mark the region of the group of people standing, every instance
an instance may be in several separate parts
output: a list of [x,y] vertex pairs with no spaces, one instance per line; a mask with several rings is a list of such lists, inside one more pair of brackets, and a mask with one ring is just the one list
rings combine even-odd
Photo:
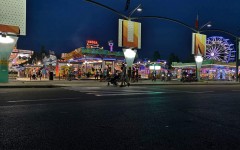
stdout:
[[94,76],[96,80],[100,79],[100,81],[106,80],[110,75],[111,73],[110,74],[111,69],[109,68],[105,68],[104,70],[100,69],[96,69],[95,74],[95,76]]
[[127,84],[129,87],[130,83],[131,82],[138,82],[139,79],[138,68],[132,67],[134,68],[129,67],[128,70],[125,65],[126,64],[122,64],[121,71],[120,79],[121,81],[121,86],[123,86]]
[[47,77],[48,71],[47,69],[43,68],[31,68],[27,70],[26,71],[25,73],[28,78],[30,78],[30,80],[37,80],[39,78],[41,81],[42,77],[45,78]]

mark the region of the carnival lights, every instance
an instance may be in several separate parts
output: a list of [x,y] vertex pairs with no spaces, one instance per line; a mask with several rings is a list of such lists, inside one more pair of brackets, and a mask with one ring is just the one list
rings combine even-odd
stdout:
[[207,37],[206,46],[206,54],[205,59],[211,59],[223,62],[231,62],[235,61],[235,57],[236,51],[234,47],[234,44],[231,43],[229,39],[226,39],[220,36],[213,36],[208,38]]

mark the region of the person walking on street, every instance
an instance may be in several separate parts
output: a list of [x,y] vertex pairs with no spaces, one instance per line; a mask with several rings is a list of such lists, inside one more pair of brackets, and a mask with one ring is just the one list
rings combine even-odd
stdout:
[[137,83],[139,79],[138,68],[136,68],[136,75],[135,79],[136,77],[136,81]]
[[152,72],[152,81],[156,81],[156,71],[154,69]]
[[131,72],[131,67],[129,67],[127,73],[129,83],[131,79],[132,70]]

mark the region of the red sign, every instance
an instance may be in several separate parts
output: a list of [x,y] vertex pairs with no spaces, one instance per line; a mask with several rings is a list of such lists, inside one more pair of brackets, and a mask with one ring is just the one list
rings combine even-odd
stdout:
[[92,40],[87,40],[87,45],[98,45],[98,41]]

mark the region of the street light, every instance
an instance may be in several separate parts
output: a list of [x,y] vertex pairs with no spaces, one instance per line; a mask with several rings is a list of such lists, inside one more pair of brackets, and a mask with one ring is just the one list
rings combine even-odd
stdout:
[[138,6],[129,13],[128,20],[131,20],[131,17],[136,11],[141,12],[142,11],[142,7],[140,3]]
[[138,12],[141,12],[143,10],[141,6],[140,8],[137,9]]
[[117,14],[123,18],[129,20],[133,19],[131,17],[136,11],[141,12],[142,11],[142,7],[140,3],[135,9],[134,9],[130,12],[128,16],[125,15],[114,9],[100,3],[96,2],[92,0],[86,0],[84,1],[90,2],[96,5],[100,6],[113,12]]
[[[195,56],[196,68],[196,73],[197,81],[200,81],[200,71],[203,60],[203,56],[201,55],[204,55],[206,49],[205,40],[204,43],[197,43],[199,44],[195,43],[196,41],[195,37],[193,37],[194,44],[194,51],[193,51],[195,55],[194,58]],[[197,33],[200,34],[201,30],[205,27],[209,27],[208,28],[212,26],[211,23],[211,21],[208,22],[204,24],[198,29],[197,25],[196,27],[197,29]],[[199,39],[201,39],[204,38],[202,39],[206,38],[206,35],[200,35],[198,36],[203,37]],[[204,46],[199,46],[201,45],[205,45],[205,47],[204,49]],[[201,40],[197,42],[204,42],[202,41]],[[197,48],[195,45],[195,44],[197,44]],[[195,36],[197,36],[196,34]]]
[[199,29],[199,33],[204,27],[208,27],[208,28],[212,27],[211,21],[208,22],[200,27]]
[[2,33],[2,35],[0,37],[0,42],[3,43],[7,44],[15,42],[14,41],[14,39],[6,34],[7,33]]
[[[8,68],[9,62],[8,60],[13,48],[16,44],[18,39],[17,35],[13,36],[9,36],[8,34],[2,34],[0,37],[0,83],[4,83],[8,82]],[[1,31],[1,27],[0,29]]]
[[127,63],[127,65],[128,67],[132,67],[133,62],[136,55],[137,50],[127,49],[123,49],[123,54],[124,52],[125,59]]
[[203,60],[203,59],[202,55],[199,54],[195,56],[196,68],[196,72],[197,80],[200,81],[200,71]]

